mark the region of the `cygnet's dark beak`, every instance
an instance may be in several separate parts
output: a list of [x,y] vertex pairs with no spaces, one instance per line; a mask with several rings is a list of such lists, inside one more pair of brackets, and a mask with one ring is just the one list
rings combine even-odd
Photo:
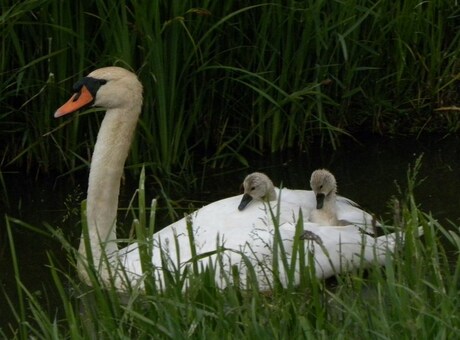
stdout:
[[238,210],[243,210],[252,200],[253,199],[249,194],[245,193],[242,198],[240,203],[238,207]]
[[322,209],[324,202],[325,195],[322,193],[318,193],[316,196],[316,200],[317,204],[316,208],[318,209]]

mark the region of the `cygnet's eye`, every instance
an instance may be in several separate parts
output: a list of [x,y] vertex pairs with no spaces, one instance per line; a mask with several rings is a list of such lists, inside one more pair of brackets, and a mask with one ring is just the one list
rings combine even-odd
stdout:
[[252,188],[251,186],[251,191],[253,191],[257,188],[254,186]]

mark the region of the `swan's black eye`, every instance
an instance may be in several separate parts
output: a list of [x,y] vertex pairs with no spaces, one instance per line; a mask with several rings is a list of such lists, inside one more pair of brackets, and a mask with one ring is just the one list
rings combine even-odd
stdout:
[[254,186],[252,188],[251,186],[251,191],[253,191],[257,188]]

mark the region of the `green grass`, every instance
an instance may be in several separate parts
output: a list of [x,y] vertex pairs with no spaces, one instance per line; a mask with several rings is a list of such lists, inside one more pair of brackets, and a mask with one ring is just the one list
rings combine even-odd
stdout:
[[[74,275],[75,268],[65,270],[50,253],[48,270],[53,279],[51,290],[60,298],[59,307],[50,310],[46,303],[29,290],[22,282],[11,229],[22,227],[49,234],[59,240],[68,253],[70,262],[74,264],[77,253],[61,232],[49,226],[46,232],[7,217],[6,222],[16,280],[17,293],[15,297],[8,297],[8,308],[12,311],[15,320],[8,329],[0,329],[0,335],[11,338],[24,339],[33,337],[38,339],[125,338],[228,338],[259,338],[263,339],[284,338],[418,338],[426,339],[441,338],[454,338],[460,330],[460,298],[458,294],[460,274],[460,235],[458,226],[443,227],[430,215],[418,210],[413,191],[417,184],[416,178],[421,159],[408,172],[408,184],[402,197],[400,217],[406,236],[406,243],[392,256],[388,256],[385,266],[372,266],[366,270],[360,269],[352,273],[340,275],[334,280],[324,281],[315,279],[311,268],[305,266],[311,258],[302,253],[303,247],[293,246],[300,253],[300,285],[287,284],[286,289],[276,284],[271,292],[261,292],[249,274],[249,290],[243,290],[234,285],[220,291],[214,284],[214,267],[201,274],[197,274],[197,261],[191,261],[188,273],[189,287],[184,293],[184,276],[174,272],[166,282],[166,289],[161,294],[153,284],[144,295],[135,287],[122,295],[111,289],[102,287],[96,275],[92,275],[92,288],[84,287]],[[153,269],[147,265],[150,251],[145,241],[154,230],[155,219],[154,208],[149,212],[146,206],[142,172],[138,193],[138,205],[131,207],[140,244],[146,244],[144,268],[148,274]],[[275,232],[274,261],[292,274],[295,263],[283,257],[283,250]],[[419,225],[424,228],[424,236],[420,239],[415,231]],[[277,212],[273,210],[273,217],[276,221]],[[296,234],[302,232],[300,223]],[[275,272],[283,269],[274,267]]]
[[96,67],[118,65],[136,71],[145,86],[145,104],[129,161],[137,172],[143,162],[150,172],[162,177],[189,176],[195,164],[221,168],[236,163],[247,165],[249,160],[244,157],[249,152],[273,152],[292,148],[307,149],[314,138],[339,148],[341,140],[361,131],[389,134],[454,133],[458,131],[458,96],[460,37],[458,19],[460,7],[451,1],[408,1],[395,5],[387,1],[367,1],[361,0],[300,2],[296,1],[248,2],[243,5],[238,1],[204,1],[198,5],[191,1],[102,1],[85,3],[25,0],[20,2],[1,0],[0,31],[3,37],[0,58],[1,144],[3,148],[2,166],[24,167],[34,172],[74,172],[86,166],[102,115],[76,115],[70,120],[53,120],[52,114],[69,96],[72,83]]

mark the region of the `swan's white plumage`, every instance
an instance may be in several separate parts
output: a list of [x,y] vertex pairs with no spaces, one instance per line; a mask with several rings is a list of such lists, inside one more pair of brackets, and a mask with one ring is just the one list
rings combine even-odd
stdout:
[[[142,86],[133,73],[117,67],[109,67],[94,71],[84,81],[93,92],[89,95],[85,86],[78,87],[76,95],[56,112],[56,117],[78,110],[78,99],[83,92],[88,96],[95,96],[94,105],[104,107],[107,111],[99,132],[90,170],[87,205],[90,250],[99,274],[105,283],[114,282],[118,289],[123,290],[129,285],[144,285],[137,243],[118,250],[114,225],[118,202],[120,179],[142,104]],[[256,269],[257,279],[261,289],[269,289],[273,283],[272,270],[272,255],[274,227],[267,203],[256,201],[242,211],[237,210],[242,196],[238,195],[212,203],[191,214],[194,238],[198,255],[214,250],[219,246],[225,247],[222,257],[221,268],[218,262],[216,282],[222,288],[230,282],[220,277],[220,273],[229,271],[230,265],[237,265],[242,276],[241,282],[245,283],[246,269],[241,253],[245,255]],[[307,253],[314,250],[315,267],[318,277],[329,277],[336,272],[351,269],[347,266],[339,268],[340,264],[356,265],[373,261],[383,263],[386,254],[394,248],[393,237],[383,236],[375,239],[362,234],[356,226],[336,228],[305,223],[302,228],[319,236],[323,247],[312,241],[302,241]],[[158,284],[164,284],[163,270],[178,268],[182,271],[186,267],[191,255],[186,219],[181,219],[153,235],[153,266],[158,269],[155,275]],[[306,216],[314,207],[315,198],[313,192],[284,189],[280,192],[276,188],[279,201],[270,202],[274,212],[279,212],[279,229],[282,242],[288,258],[292,255],[292,246],[295,239],[295,227],[299,217],[300,208]],[[339,201],[338,215],[342,218],[366,225],[369,217],[358,209],[349,210],[349,204],[341,206]],[[88,284],[92,283],[88,276],[86,257],[88,253],[82,236],[79,251],[78,267],[81,278]],[[204,258],[199,261],[205,266],[216,257],[215,253],[209,258]],[[168,259],[166,268],[162,268],[161,251]],[[286,285],[286,279],[281,266],[280,281]],[[357,261],[356,256],[363,250],[363,261]],[[334,265],[330,265],[327,252]],[[179,251],[174,248],[177,242]]]
[[[241,253],[247,257],[258,274],[259,289],[267,290],[273,286],[272,266],[273,242],[275,229],[268,204],[260,201],[254,202],[241,212],[236,209],[243,195],[239,195],[214,202],[196,211],[191,215],[195,242],[198,255],[211,252],[220,247],[231,250],[223,251],[221,261],[226,272],[230,273],[230,264],[238,267],[241,276],[240,281],[245,284],[247,272],[243,263]],[[361,233],[356,226],[336,227],[319,226],[313,223],[304,223],[301,229],[310,231],[320,237],[323,247],[313,242],[303,241],[306,251],[314,251],[317,278],[326,278],[359,265],[374,261],[382,264],[388,251],[393,251],[394,241],[391,236],[387,242],[387,236],[376,238]],[[154,246],[153,265],[160,270],[156,273],[158,285],[163,283],[160,243],[170,262],[170,268],[185,268],[191,256],[187,226],[184,218],[154,234]],[[281,202],[270,202],[271,211],[275,213],[279,211],[280,234],[287,257],[291,259],[299,208],[297,204],[286,203],[281,194]],[[133,273],[131,280],[135,280],[141,270],[136,243],[120,252],[120,260],[129,273]],[[216,277],[217,284],[221,287],[225,287],[231,274],[224,277]],[[205,265],[211,260],[218,266],[215,255],[199,261]],[[287,279],[282,269],[279,278],[282,284],[287,284]],[[176,236],[180,249],[180,258],[177,257]],[[359,254],[364,254],[361,263]]]

